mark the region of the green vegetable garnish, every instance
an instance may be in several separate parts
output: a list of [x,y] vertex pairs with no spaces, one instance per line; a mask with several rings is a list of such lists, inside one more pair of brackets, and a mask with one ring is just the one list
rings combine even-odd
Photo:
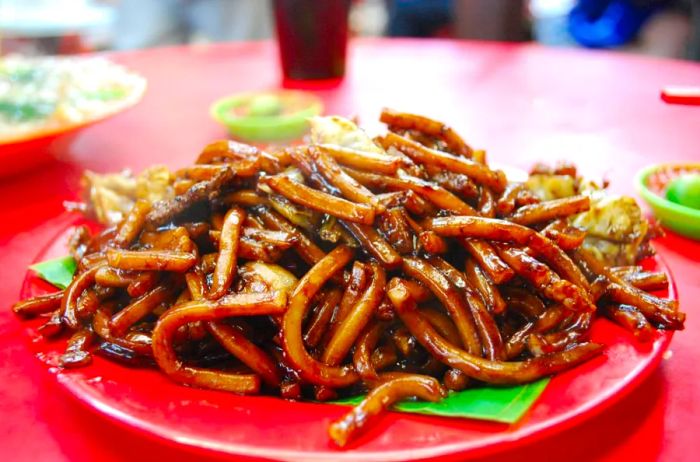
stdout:
[[[523,385],[505,387],[485,386],[466,390],[459,392],[450,392],[447,398],[435,403],[420,401],[404,401],[395,405],[393,409],[403,412],[452,417],[470,418],[511,424],[517,422],[535,402],[544,390],[549,382],[549,377],[535,382]],[[362,400],[364,396],[357,396],[332,402],[335,404],[355,405]]]
[[4,67],[0,70],[0,74],[12,81],[18,83],[27,83],[37,79],[41,76],[41,72],[37,69],[32,67],[22,67],[11,69]]
[[0,115],[12,122],[24,122],[37,119],[45,118],[54,112],[55,105],[53,104],[41,102],[25,103],[18,103],[6,100],[0,100]]
[[49,260],[31,265],[30,268],[37,273],[39,277],[57,287],[63,289],[69,285],[77,268],[76,262],[72,257],[68,256]]
[[102,88],[94,92],[83,93],[87,99],[91,99],[103,101],[108,101],[121,99],[125,97],[127,93],[124,88],[118,87],[109,87],[105,88]]

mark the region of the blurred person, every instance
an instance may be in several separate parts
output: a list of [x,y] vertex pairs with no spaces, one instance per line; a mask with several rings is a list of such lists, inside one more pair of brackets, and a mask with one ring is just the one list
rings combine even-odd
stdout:
[[431,37],[439,35],[452,25],[452,0],[387,0],[388,20],[387,35],[391,37]]
[[386,35],[393,36],[428,37],[450,35],[458,38],[488,40],[523,40],[528,38],[525,16],[523,12],[524,0],[386,0],[389,19]]
[[639,33],[637,38],[628,49],[634,52],[641,52],[647,55],[674,58],[687,58],[692,59],[689,48],[692,32],[691,12],[690,5],[683,2],[674,2],[650,17]]
[[530,39],[530,30],[525,0],[454,0],[453,9],[455,21],[454,32],[456,37],[466,39],[512,41],[522,41]]
[[[690,43],[692,31],[691,12],[691,0],[579,0],[569,15],[569,30],[573,38],[584,46],[592,48],[620,48],[650,55],[679,58],[685,56]],[[696,6],[695,15],[700,13]],[[697,6],[698,0],[692,0]]]
[[699,59],[700,9],[700,1],[696,0],[579,0],[569,16],[569,32],[580,44],[592,48],[616,48],[660,57]]
[[700,61],[700,0],[692,0],[691,34],[687,54],[688,58],[696,61]]
[[[530,14],[532,18],[534,35],[538,42],[549,45],[573,45],[578,44],[593,48],[619,48],[623,50],[664,57],[683,57],[689,40],[691,29],[689,17],[691,13],[690,0],[530,0]],[[700,0],[694,0],[696,4],[700,4]]]
[[212,42],[216,41],[249,40],[270,38],[272,29],[272,16],[269,0],[118,0],[114,42],[115,49],[133,49],[201,41]]
[[[459,38],[514,41],[527,40],[530,34],[529,30],[533,25],[529,24],[534,18],[535,36],[546,44],[569,45],[577,44],[593,48],[614,48],[662,57],[700,59],[700,0],[539,0],[454,0],[454,13],[455,35]],[[539,23],[534,14],[536,9],[541,13],[553,12],[555,16]]]
[[523,0],[387,0],[387,5],[389,20],[387,31],[388,36],[429,37],[451,35],[459,38],[489,40],[521,40],[527,38],[524,16],[522,12]]

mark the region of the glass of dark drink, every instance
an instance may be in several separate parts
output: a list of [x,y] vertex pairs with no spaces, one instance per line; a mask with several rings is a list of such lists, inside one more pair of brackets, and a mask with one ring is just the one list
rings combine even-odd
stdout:
[[345,73],[346,53],[348,37],[348,14],[351,0],[274,0],[274,9],[278,42],[285,87],[302,87],[313,82],[331,84],[342,79]]

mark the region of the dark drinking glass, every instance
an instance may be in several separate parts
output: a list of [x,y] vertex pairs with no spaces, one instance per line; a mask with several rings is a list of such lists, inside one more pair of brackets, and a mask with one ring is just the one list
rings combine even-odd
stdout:
[[285,84],[294,86],[294,81],[321,80],[339,80],[344,76],[348,35],[348,15],[350,0],[275,0],[274,5],[278,42]]

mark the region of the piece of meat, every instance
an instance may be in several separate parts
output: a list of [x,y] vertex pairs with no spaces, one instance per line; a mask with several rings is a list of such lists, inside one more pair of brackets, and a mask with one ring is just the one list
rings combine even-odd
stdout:
[[146,226],[150,228],[156,228],[165,224],[191,207],[196,204],[207,199],[212,200],[214,196],[220,194],[223,189],[234,180],[235,176],[234,172],[229,167],[219,172],[210,180],[197,183],[183,194],[167,200],[159,201],[153,204],[152,209],[149,213],[146,220]]

